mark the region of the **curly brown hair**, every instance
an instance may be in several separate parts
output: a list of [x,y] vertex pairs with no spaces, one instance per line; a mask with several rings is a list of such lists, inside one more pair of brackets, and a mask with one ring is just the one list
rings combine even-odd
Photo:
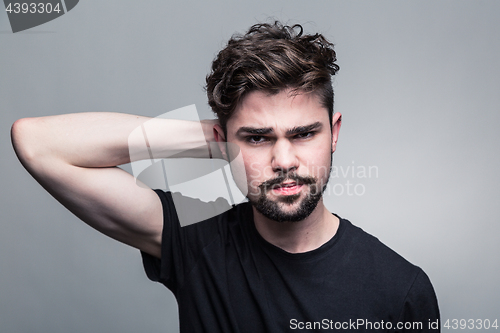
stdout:
[[322,35],[317,33],[313,35],[303,34],[303,27],[298,24],[291,26],[284,25],[277,21],[272,24],[262,23],[253,25],[245,35],[233,35],[224,49],[220,51],[212,64],[212,71],[206,78],[206,88],[209,104],[216,115],[226,135],[226,123],[243,97],[250,92],[255,90],[264,91],[270,94],[276,94],[285,89],[291,89],[292,94],[307,93],[312,92],[318,94],[324,107],[328,110],[331,124],[333,112],[333,91],[331,78],[340,69],[336,63],[336,54],[331,43]]

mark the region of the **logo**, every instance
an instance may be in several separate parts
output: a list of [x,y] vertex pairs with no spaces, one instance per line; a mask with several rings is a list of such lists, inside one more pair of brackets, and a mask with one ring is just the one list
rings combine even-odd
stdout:
[[76,6],[79,0],[44,0],[38,1],[34,0],[25,2],[21,1],[14,1],[4,0],[5,6],[13,33],[32,28],[58,18],[68,12]]
[[[243,166],[243,158],[238,146],[230,143],[226,143],[227,150],[231,152],[229,161],[208,158],[210,151],[215,151],[215,143],[204,142],[202,147],[170,147],[173,153],[167,156],[164,150],[164,144],[176,139],[166,135],[164,140],[155,130],[158,119],[169,119],[175,121],[184,121],[188,120],[199,125],[200,121],[195,104],[165,113],[145,122],[130,133],[129,138],[129,149],[131,172],[139,186],[145,186],[149,188],[167,190],[172,192],[172,197],[180,225],[184,226],[199,222],[223,213],[233,206],[246,200],[247,188],[247,181]],[[196,155],[190,151],[206,151],[205,158],[190,158],[186,156]],[[198,130],[190,133],[192,137],[205,138],[201,125]]]

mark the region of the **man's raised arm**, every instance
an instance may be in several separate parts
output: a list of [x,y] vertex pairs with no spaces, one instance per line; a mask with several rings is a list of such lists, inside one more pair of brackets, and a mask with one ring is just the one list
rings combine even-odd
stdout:
[[[155,158],[166,158],[173,155],[183,156],[183,152],[189,151],[189,157],[209,157],[206,140],[213,141],[212,128],[216,121],[191,122],[187,121],[150,118],[118,113],[80,113],[36,118],[27,118],[16,121],[11,130],[13,146],[20,161],[32,176],[52,195],[67,208],[86,223],[110,237],[160,258],[161,234],[163,227],[163,217],[161,204],[157,196],[152,190],[137,185],[134,177],[115,166],[139,159],[150,159],[151,150],[146,147],[154,147]],[[129,151],[134,152],[131,157]]]

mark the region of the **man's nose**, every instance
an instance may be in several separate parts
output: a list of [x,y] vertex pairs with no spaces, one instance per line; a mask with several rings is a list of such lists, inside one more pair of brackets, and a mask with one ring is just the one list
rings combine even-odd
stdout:
[[295,171],[299,165],[297,156],[294,148],[290,141],[285,139],[277,140],[273,147],[272,152],[272,161],[271,163],[273,171],[279,173],[284,174]]

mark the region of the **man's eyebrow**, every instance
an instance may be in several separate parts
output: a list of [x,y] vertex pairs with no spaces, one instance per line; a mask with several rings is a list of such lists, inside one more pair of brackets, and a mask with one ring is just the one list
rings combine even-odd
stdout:
[[[266,128],[244,127],[240,127],[236,133],[236,135],[240,135],[244,133],[256,135],[264,135],[269,134],[274,132],[273,128],[270,127]],[[293,135],[320,129],[323,125],[319,122],[315,122],[315,123],[308,125],[301,126],[297,126],[286,131],[286,135]]]
[[291,135],[293,135],[308,132],[319,129],[323,126],[322,125],[320,122],[315,122],[315,123],[308,125],[302,126],[298,126],[291,129],[287,130],[286,134],[290,136]]
[[244,133],[252,134],[257,135],[262,135],[269,134],[273,132],[273,129],[269,127],[270,128],[263,128],[245,127],[240,127],[236,133],[236,135],[240,135]]

